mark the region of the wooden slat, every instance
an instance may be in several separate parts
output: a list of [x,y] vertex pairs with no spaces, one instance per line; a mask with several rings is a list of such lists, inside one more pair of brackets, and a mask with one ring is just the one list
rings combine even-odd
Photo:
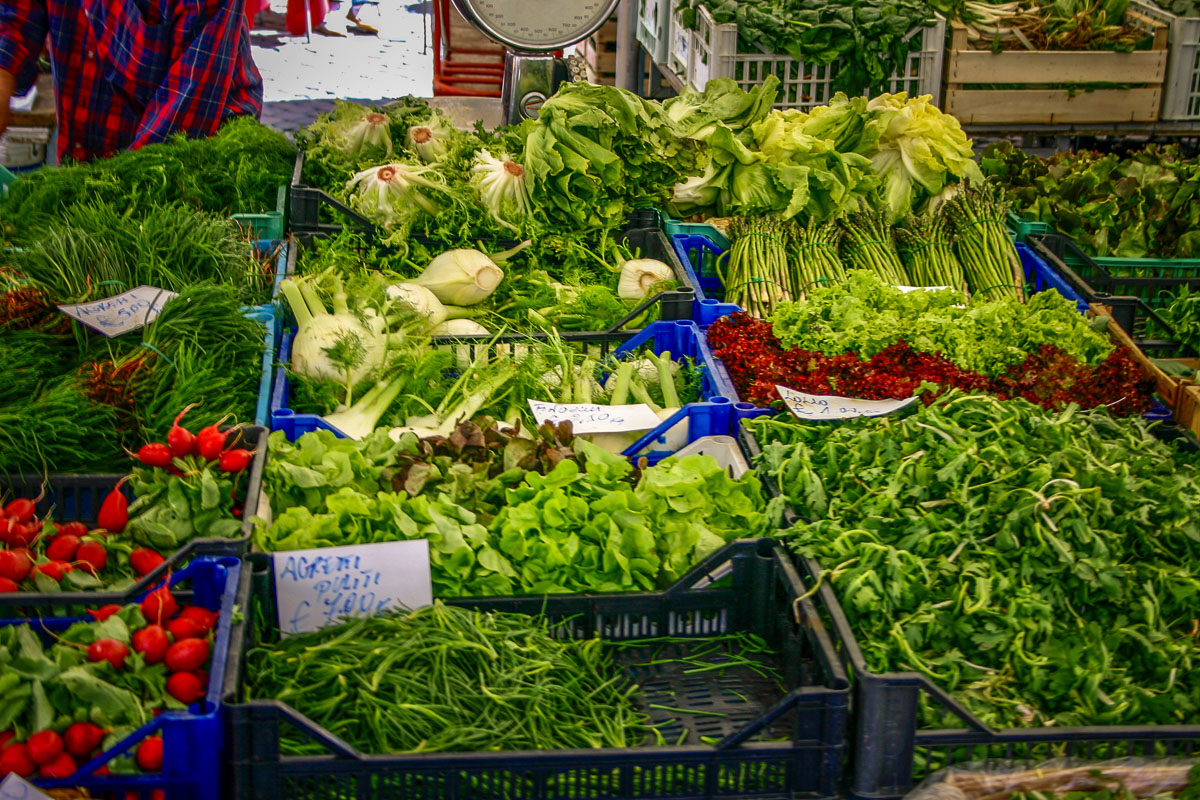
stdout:
[[1150,122],[1157,121],[1161,96],[1161,87],[1117,90],[1077,91],[1073,97],[1068,90],[1035,89],[1021,90],[971,90],[950,86],[946,94],[945,110],[965,124],[1041,123]]
[[[1094,315],[1109,317],[1108,332],[1114,344],[1127,350],[1143,371],[1155,381],[1156,391],[1173,410],[1178,409],[1182,401],[1186,410],[1186,404],[1195,398],[1182,398],[1186,388],[1195,388],[1195,384],[1187,379],[1183,379],[1167,374],[1139,348],[1126,331],[1114,320],[1111,307],[1094,302],[1089,308]],[[1194,359],[1175,359],[1186,365],[1200,363]],[[1193,409],[1188,417],[1189,421],[1196,413]],[[1182,425],[1184,421],[1176,414],[1176,418]],[[1200,424],[1199,419],[1193,424]]]
[[595,48],[594,44],[589,40],[585,42],[582,54],[585,64],[601,73],[615,73],[616,56],[616,52],[607,52]]
[[1185,387],[1182,391],[1175,410],[1176,421],[1183,427],[1195,435],[1200,436],[1200,387],[1194,385]]
[[948,81],[952,83],[999,84],[1093,83],[1100,82],[1131,84],[1161,84],[1165,77],[1167,57],[1166,50],[1130,52],[1024,52],[1010,51],[998,53],[974,50],[955,50],[950,53]]

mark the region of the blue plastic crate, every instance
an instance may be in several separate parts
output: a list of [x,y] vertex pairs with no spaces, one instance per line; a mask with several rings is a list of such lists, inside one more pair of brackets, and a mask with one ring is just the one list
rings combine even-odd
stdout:
[[[187,567],[172,575],[171,584],[178,596],[220,614],[209,669],[209,682],[204,700],[185,711],[165,711],[95,758],[81,765],[73,777],[62,779],[32,779],[33,784],[45,789],[84,788],[94,795],[123,797],[125,792],[133,791],[148,799],[153,790],[162,790],[170,800],[219,800],[222,796],[221,775],[224,724],[221,701],[236,603],[243,576],[243,566],[239,557],[198,557]],[[158,734],[163,738],[163,767],[161,772],[148,774],[95,776],[91,773],[120,755],[132,755],[142,740]],[[0,620],[0,625],[31,624],[46,641],[77,622],[91,620],[83,615],[32,620],[18,619]],[[128,595],[128,602],[139,602],[145,597],[144,593]]]
[[[649,343],[656,353],[670,352],[674,358],[691,358],[699,365],[702,374],[701,393],[709,401],[689,404],[626,450],[625,455],[646,457],[652,464],[704,435],[731,435],[740,419],[764,412],[751,405],[729,400],[721,391],[712,368],[714,360],[698,326],[692,321],[657,321],[639,332],[603,333],[567,333],[560,336],[568,344],[599,347],[601,357],[632,352]],[[285,365],[289,361],[295,328],[287,328],[281,338],[278,367],[271,399],[271,429],[283,431],[290,442],[313,430],[328,430],[339,436],[345,436],[320,415],[297,413],[289,408],[290,386]],[[479,336],[455,340],[472,347],[503,346],[523,340],[520,336],[497,337]],[[687,428],[676,427],[685,423]]]

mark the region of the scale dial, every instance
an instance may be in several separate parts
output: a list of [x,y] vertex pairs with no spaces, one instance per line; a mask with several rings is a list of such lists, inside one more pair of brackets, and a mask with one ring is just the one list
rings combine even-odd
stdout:
[[531,52],[553,51],[581,41],[599,29],[609,18],[620,0],[491,0],[453,0],[455,5],[467,20],[493,39],[516,50]]

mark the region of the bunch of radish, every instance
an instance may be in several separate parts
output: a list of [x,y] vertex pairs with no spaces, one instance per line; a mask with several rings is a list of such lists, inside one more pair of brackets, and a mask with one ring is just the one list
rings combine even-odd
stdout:
[[109,551],[106,541],[107,534],[121,528],[107,528],[102,524],[90,530],[83,522],[58,523],[35,517],[35,507],[40,498],[18,498],[10,501],[0,513],[0,558],[0,593],[17,592],[20,583],[36,574],[44,575],[57,583],[62,581],[64,575],[78,568],[97,578],[109,563]]
[[166,469],[178,474],[181,467],[175,463],[175,459],[183,459],[192,456],[216,463],[221,470],[227,473],[236,473],[247,469],[253,458],[253,452],[244,448],[229,446],[230,432],[221,432],[220,422],[204,427],[194,434],[180,424],[182,419],[195,404],[186,407],[176,416],[165,443],[153,442],[144,445],[136,452],[136,457],[143,465]]
[[[183,705],[191,705],[204,697],[209,679],[205,668],[211,654],[211,643],[218,620],[218,613],[198,606],[180,606],[165,583],[147,595],[139,605],[144,626],[130,631],[129,643],[113,638],[98,638],[86,647],[86,659],[92,663],[107,662],[108,667],[96,674],[102,678],[109,667],[118,673],[138,667],[136,653],[145,666],[163,664],[167,673],[165,689],[170,696]],[[23,741],[18,740],[14,730],[0,732],[0,780],[13,771],[23,777],[70,778],[81,765],[103,752],[106,737],[113,732],[86,720],[69,722],[60,716],[52,727],[35,731]],[[134,752],[134,763],[144,772],[161,771],[163,761],[163,743],[161,737],[151,736],[142,740]],[[124,610],[114,603],[88,612],[97,624]],[[109,775],[108,766],[95,770],[96,775]],[[59,643],[55,647],[82,646]]]

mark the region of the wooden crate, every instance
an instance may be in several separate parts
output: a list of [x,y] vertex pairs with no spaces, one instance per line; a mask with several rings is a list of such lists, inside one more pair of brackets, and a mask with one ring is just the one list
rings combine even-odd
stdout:
[[[1143,370],[1155,381],[1157,393],[1172,410],[1175,420],[1183,427],[1200,436],[1200,387],[1192,380],[1167,374],[1139,348],[1129,335],[1113,318],[1112,308],[1095,302],[1090,308],[1093,315],[1109,317],[1108,332],[1114,344],[1127,350]],[[1175,361],[1192,369],[1200,369],[1200,358],[1180,358],[1176,359],[1158,359],[1162,361]]]
[[[971,48],[965,26],[952,21],[951,47],[946,62],[946,111],[966,124],[1123,122],[1124,121],[1157,121],[1166,72],[1168,26],[1132,10],[1127,18],[1154,36],[1151,50],[1123,53],[1099,51],[1057,52],[1006,51],[999,53]],[[1136,84],[1137,88],[1096,90],[1052,88],[1048,84],[1097,83]],[[1011,89],[968,89],[968,84],[1028,84],[1031,88]]]
[[592,83],[613,85],[616,81],[617,20],[614,15],[603,27],[581,43],[578,47],[586,66],[588,81]]

